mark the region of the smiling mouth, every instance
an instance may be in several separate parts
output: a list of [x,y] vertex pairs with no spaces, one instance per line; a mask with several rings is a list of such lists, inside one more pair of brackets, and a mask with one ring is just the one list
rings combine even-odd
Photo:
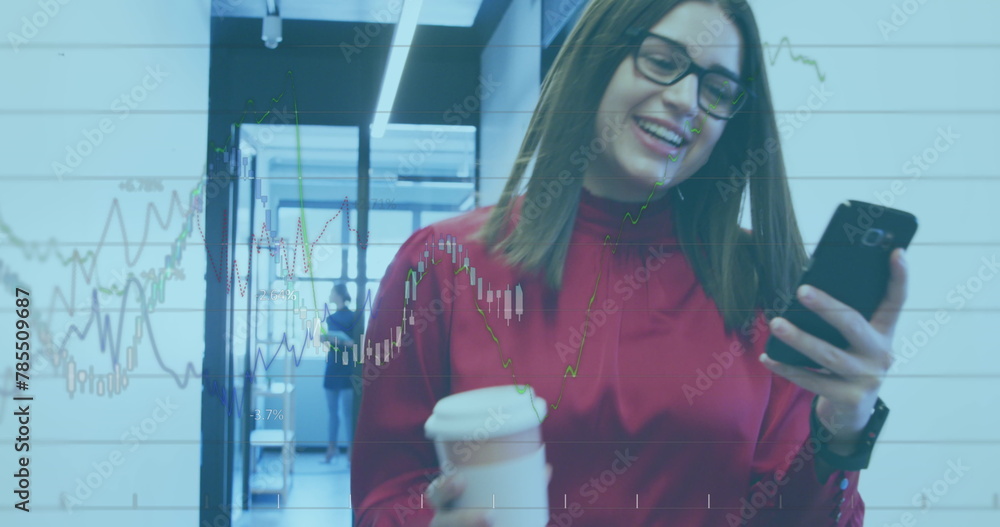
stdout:
[[635,117],[635,120],[641,130],[658,140],[669,144],[676,147],[680,147],[686,143],[685,139],[675,132],[661,125],[639,117]]

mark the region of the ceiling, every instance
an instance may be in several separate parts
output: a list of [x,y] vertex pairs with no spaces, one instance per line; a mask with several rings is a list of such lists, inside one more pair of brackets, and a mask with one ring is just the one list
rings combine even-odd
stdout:
[[[277,0],[282,19],[292,20],[312,20],[371,23],[397,23],[400,14],[402,2],[398,0]],[[472,27],[484,0],[424,0],[419,19],[420,25],[460,27]],[[264,18],[267,0],[212,0],[212,16],[254,18]]]
[[[466,126],[420,126],[391,123],[384,138],[373,138],[371,144],[371,196],[391,196],[402,205],[415,204],[457,207],[467,201],[473,191],[472,179],[475,168],[475,128]],[[240,128],[240,148],[243,155],[258,154],[258,176],[264,180],[263,192],[276,201],[299,199],[299,175],[309,196],[357,196],[358,129],[354,127],[299,125],[280,125],[243,124]],[[409,177],[408,181],[396,180],[396,176]],[[301,159],[302,172],[297,171]]]

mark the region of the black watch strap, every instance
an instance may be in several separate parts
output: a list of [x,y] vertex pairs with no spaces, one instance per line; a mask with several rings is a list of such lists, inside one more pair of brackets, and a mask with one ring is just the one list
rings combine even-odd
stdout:
[[812,438],[816,439],[819,446],[816,456],[832,468],[839,470],[856,471],[868,468],[873,449],[876,441],[889,414],[889,409],[881,399],[877,399],[872,416],[861,433],[861,437],[853,454],[849,456],[841,456],[830,451],[826,446],[827,442],[822,439],[820,432],[829,437],[830,433],[820,421],[816,411],[816,407],[819,397],[813,399],[810,420],[810,433]]

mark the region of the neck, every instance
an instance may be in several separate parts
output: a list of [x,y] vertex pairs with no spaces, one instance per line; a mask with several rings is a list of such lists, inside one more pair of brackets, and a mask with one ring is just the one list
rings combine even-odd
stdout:
[[676,200],[670,193],[657,200],[648,189],[642,202],[628,202],[596,195],[584,187],[581,193],[580,203],[577,212],[575,228],[603,240],[606,236],[611,235],[615,244],[619,239],[631,242],[646,242],[653,240],[665,243],[674,238],[674,233],[672,220],[674,212],[672,204]]
[[582,187],[596,197],[602,198],[625,203],[644,203],[648,201],[657,201],[666,196],[669,189],[668,183],[660,185],[652,184],[652,188],[643,187],[637,184],[633,185],[623,184],[623,181],[612,179],[604,180],[604,182],[589,178],[585,178]]

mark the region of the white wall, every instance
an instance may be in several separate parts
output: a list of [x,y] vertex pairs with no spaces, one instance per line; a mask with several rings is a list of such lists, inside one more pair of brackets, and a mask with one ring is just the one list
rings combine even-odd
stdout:
[[[65,361],[72,357],[78,370],[109,373],[112,363],[108,349],[102,349],[95,323],[86,338],[70,337],[59,367],[43,357],[45,330],[62,335],[75,323],[82,330],[90,317],[94,287],[122,287],[129,272],[148,285],[141,272],[165,267],[164,259],[183,230],[193,190],[203,174],[207,136],[209,41],[209,0],[163,2],[148,0],[11,0],[0,5],[0,67],[5,79],[0,85],[0,154],[4,162],[0,170],[0,217],[11,232],[0,237],[0,258],[31,291],[32,368],[29,394],[36,398],[31,405],[30,515],[12,509],[9,489],[0,513],[1,524],[101,526],[139,521],[146,526],[195,525],[198,519],[201,379],[194,377],[182,389],[166,369],[175,370],[183,382],[186,363],[201,368],[205,286],[204,244],[194,224],[178,266],[185,275],[166,281],[164,299],[149,316],[151,330],[144,326],[136,354],[138,362],[121,394],[68,393]],[[142,313],[138,294],[133,291],[122,305],[122,296],[99,294],[97,302],[110,330],[108,342],[122,341],[121,362],[136,333],[136,318]],[[92,277],[59,261],[99,249]],[[52,162],[67,163],[67,146],[83,154],[69,173],[56,177]],[[121,185],[129,178],[163,185],[132,193]],[[15,429],[9,405],[0,414],[0,428],[7,437]],[[0,326],[13,328],[12,309],[0,309]],[[63,492],[80,500],[70,513],[61,506]],[[101,235],[116,199],[121,213]],[[179,206],[168,219],[172,192],[179,193]],[[159,211],[144,234],[149,204]],[[6,403],[11,380],[5,373],[0,385]],[[13,356],[3,353],[0,371],[13,367]],[[14,458],[8,450],[3,457],[5,468],[13,471]],[[23,23],[22,17],[42,23],[37,32]],[[163,365],[154,357],[151,338],[156,340]],[[120,97],[135,92],[134,109]],[[1,293],[3,306],[13,306],[13,296]],[[119,511],[107,507],[132,507],[134,496],[139,509]],[[69,311],[55,291],[73,301]],[[14,242],[14,237],[37,246],[35,250]],[[88,272],[93,259],[85,257]]]
[[491,96],[483,98],[480,128],[480,183],[479,204],[483,206],[495,204],[499,198],[525,133],[540,92],[540,68],[541,0],[515,0],[510,6],[482,55],[481,69],[484,77],[500,84]]

